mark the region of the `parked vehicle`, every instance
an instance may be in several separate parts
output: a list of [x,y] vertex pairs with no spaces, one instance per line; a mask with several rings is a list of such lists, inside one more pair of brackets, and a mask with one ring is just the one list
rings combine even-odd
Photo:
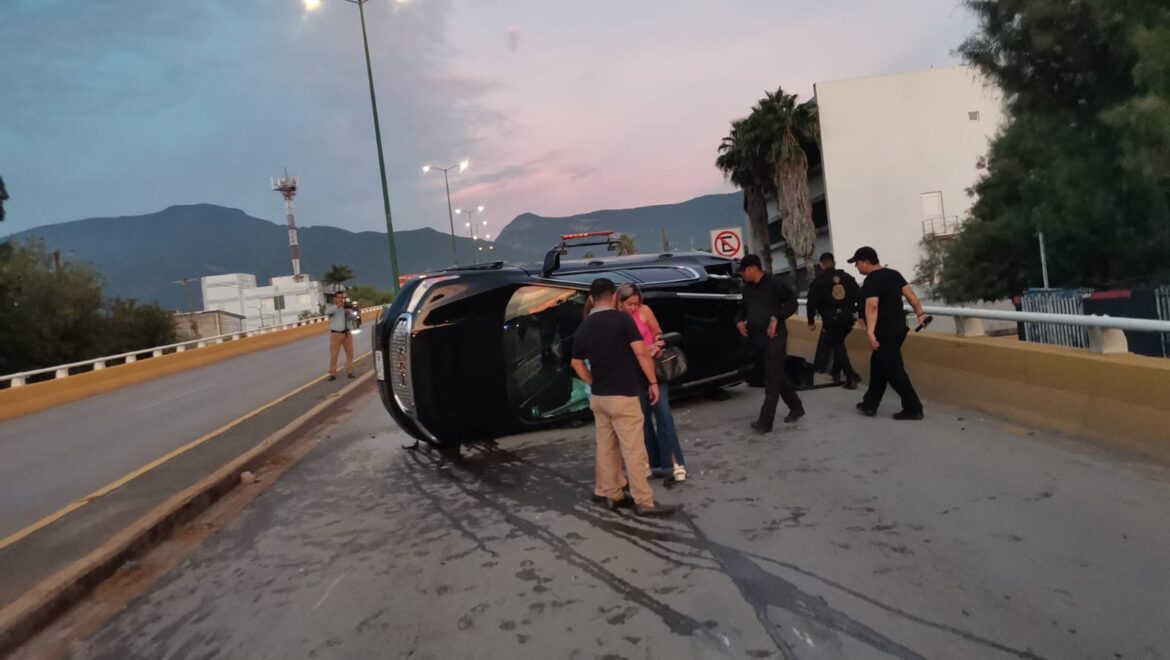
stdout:
[[373,343],[378,386],[385,407],[400,426],[414,438],[439,446],[452,446],[540,428],[589,414],[587,388],[573,373],[569,364],[573,334],[583,319],[588,287],[599,276],[617,282],[637,282],[665,330],[681,333],[689,370],[670,389],[675,395],[737,383],[750,371],[750,360],[733,320],[739,306],[739,285],[732,260],[705,253],[642,255],[561,261],[569,248],[593,245],[617,246],[608,233],[568,235],[537,265],[513,265],[497,262],[426,273],[409,282],[376,322]]

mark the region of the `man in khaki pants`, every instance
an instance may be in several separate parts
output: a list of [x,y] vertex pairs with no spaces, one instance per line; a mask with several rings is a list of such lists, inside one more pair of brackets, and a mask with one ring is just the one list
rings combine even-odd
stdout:
[[345,366],[348,378],[354,378],[353,367],[353,341],[351,333],[351,327],[352,323],[349,317],[349,311],[345,306],[345,294],[342,290],[333,295],[333,303],[326,306],[326,314],[329,319],[330,327],[330,345],[329,382],[337,379],[337,363],[340,351],[344,348],[346,356],[346,362]]
[[616,287],[610,279],[600,278],[591,283],[590,293],[595,306],[574,334],[571,365],[579,378],[592,387],[591,406],[595,419],[597,439],[595,466],[595,496],[604,497],[611,509],[631,504],[622,494],[622,464],[624,460],[636,516],[666,516],[674,512],[677,507],[655,503],[648,479],[650,470],[643,437],[643,416],[639,396],[646,387],[652,405],[657,402],[659,394],[653,361],[631,316],[616,309],[615,301]]

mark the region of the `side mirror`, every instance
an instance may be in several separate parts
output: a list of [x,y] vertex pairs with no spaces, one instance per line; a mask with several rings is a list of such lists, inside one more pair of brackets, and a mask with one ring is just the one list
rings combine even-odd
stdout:
[[551,276],[560,266],[560,253],[559,249],[554,249],[547,252],[543,263],[541,276],[546,278]]

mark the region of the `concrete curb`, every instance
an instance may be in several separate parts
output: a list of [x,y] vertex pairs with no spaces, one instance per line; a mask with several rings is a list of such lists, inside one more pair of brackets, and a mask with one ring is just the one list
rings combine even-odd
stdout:
[[241,471],[256,468],[272,454],[288,445],[299,433],[310,428],[343,404],[354,398],[359,389],[373,380],[374,371],[368,371],[257,445],[167,500],[109,539],[97,549],[48,578],[0,611],[0,658],[12,652],[110,576],[127,561],[143,553],[160,542],[179,526],[195,517],[239,483]]

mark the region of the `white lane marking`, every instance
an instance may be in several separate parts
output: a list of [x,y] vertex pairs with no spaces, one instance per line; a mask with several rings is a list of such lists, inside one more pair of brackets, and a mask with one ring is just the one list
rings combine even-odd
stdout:
[[189,395],[214,386],[218,383],[213,382],[199,387],[192,390],[147,404],[147,405],[137,408],[134,412],[142,411],[161,404],[170,402]]
[[327,589],[325,593],[317,603],[313,607],[311,611],[315,611],[320,605],[324,603],[329,596],[331,591],[340,580],[343,577],[339,575],[330,585]]

